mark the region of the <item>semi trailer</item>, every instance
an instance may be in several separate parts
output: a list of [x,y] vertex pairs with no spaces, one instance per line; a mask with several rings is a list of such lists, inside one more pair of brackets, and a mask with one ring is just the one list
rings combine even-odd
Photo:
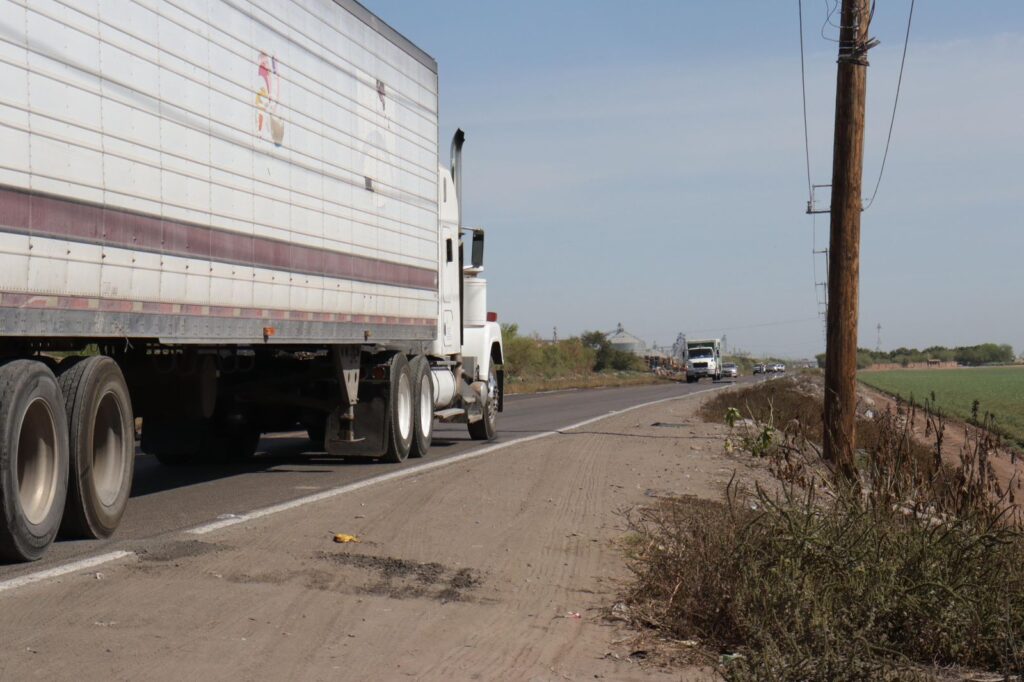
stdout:
[[39,0],[0,0],[0,370],[0,556],[10,560],[37,560],[56,537],[103,538],[113,533],[128,505],[137,446],[167,466],[243,460],[254,455],[263,432],[305,429],[318,452],[396,462],[428,454],[435,420],[466,423],[472,439],[494,439],[503,395],[503,346],[496,315],[488,310],[483,272],[484,230],[462,224],[462,131],[453,136],[447,165],[440,161],[437,61],[353,0]]

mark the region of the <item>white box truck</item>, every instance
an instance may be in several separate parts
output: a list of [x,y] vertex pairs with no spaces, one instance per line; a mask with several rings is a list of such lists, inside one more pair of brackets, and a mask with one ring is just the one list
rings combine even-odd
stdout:
[[461,130],[453,138],[449,166],[439,166],[437,62],[354,0],[0,0],[0,506],[0,556],[20,561],[39,558],[60,528],[67,536],[100,538],[116,530],[131,489],[137,418],[141,418],[141,448],[168,465],[251,457],[263,432],[305,428],[319,450],[399,462],[428,454],[434,419],[466,422],[473,439],[493,439],[502,400],[502,341],[495,315],[487,311],[483,261],[484,232],[461,224]]
[[721,379],[722,373],[721,344],[720,339],[703,339],[701,340],[687,340],[686,345],[685,370],[687,383],[694,383],[705,377],[709,377],[716,381]]

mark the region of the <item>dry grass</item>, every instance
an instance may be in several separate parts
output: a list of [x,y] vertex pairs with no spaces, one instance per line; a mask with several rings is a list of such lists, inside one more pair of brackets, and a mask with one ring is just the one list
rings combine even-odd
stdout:
[[545,391],[591,388],[602,388],[631,386],[650,385],[668,382],[674,380],[651,372],[613,372],[595,372],[551,378],[531,378],[506,382],[505,389],[507,394],[535,393]]
[[[1024,674],[1024,542],[1020,510],[990,474],[989,457],[999,442],[981,430],[969,441],[955,467],[942,464],[942,417],[926,412],[936,443],[929,449],[910,438],[908,407],[878,416],[864,441],[857,483],[835,483],[814,442],[814,395],[809,386],[790,380],[768,382],[761,391],[737,391],[708,401],[720,420],[729,406],[757,416],[748,435],[735,435],[737,446],[768,459],[778,479],[777,489],[744,491],[731,483],[724,503],[710,503],[687,499],[661,500],[656,506],[635,510],[629,516],[632,533],[627,555],[634,579],[626,601],[634,624],[676,640],[697,640],[710,655],[731,654],[719,667],[724,677],[735,680],[786,679],[815,680],[930,679],[960,668],[1012,676]],[[766,425],[780,424],[762,439]]]

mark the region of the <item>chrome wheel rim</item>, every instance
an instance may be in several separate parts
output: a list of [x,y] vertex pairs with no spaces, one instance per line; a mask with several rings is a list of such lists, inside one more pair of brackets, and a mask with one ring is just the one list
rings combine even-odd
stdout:
[[403,441],[407,440],[411,434],[413,417],[412,396],[412,392],[408,373],[404,373],[399,377],[398,388],[397,413],[396,417],[399,434]]
[[433,400],[431,378],[429,374],[422,377],[420,392],[420,408],[419,413],[421,435],[428,439],[432,431],[433,411]]
[[488,399],[486,402],[486,417],[491,424],[496,423],[497,411],[497,391],[498,389],[496,372],[492,366],[489,372],[488,389]]
[[22,420],[16,456],[19,502],[26,518],[32,525],[39,525],[45,520],[51,509],[56,495],[58,466],[57,434],[52,412],[46,401],[37,397],[30,404]]
[[106,507],[114,506],[121,492],[125,469],[127,464],[123,415],[115,395],[109,391],[100,400],[95,417],[93,433],[91,479],[97,496],[102,505]]

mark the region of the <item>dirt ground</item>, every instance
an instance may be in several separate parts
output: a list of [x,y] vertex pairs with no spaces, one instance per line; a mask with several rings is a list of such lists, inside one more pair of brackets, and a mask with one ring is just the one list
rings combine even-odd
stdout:
[[[633,633],[603,619],[601,611],[612,605],[627,573],[616,544],[624,534],[621,510],[663,494],[689,494],[717,499],[735,469],[745,476],[762,476],[741,457],[723,452],[724,426],[704,424],[693,414],[701,399],[698,395],[614,416],[575,430],[504,449],[474,460],[376,486],[202,536],[174,535],[139,555],[86,572],[0,594],[0,679],[22,679],[585,680],[687,680],[712,678],[697,668],[661,670],[631,648]],[[356,534],[361,543],[334,544],[333,533]]]

